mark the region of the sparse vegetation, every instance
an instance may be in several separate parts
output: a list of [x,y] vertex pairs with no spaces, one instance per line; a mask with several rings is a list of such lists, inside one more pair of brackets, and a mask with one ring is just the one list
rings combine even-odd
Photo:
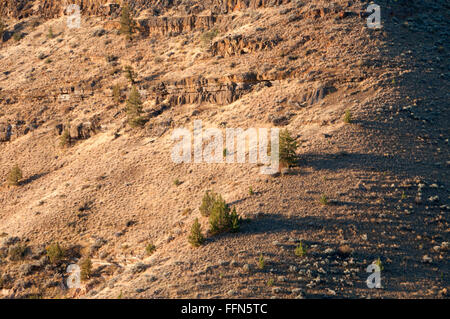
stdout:
[[18,186],[20,182],[20,181],[23,177],[22,171],[18,165],[16,164],[10,171],[7,177],[7,181],[9,185],[14,186]]
[[344,123],[349,124],[353,123],[352,122],[352,115],[350,111],[351,110],[346,110],[344,117]]
[[383,263],[382,262],[380,258],[376,258],[378,259],[373,263],[378,266],[380,271],[383,271],[384,269]]
[[13,39],[18,42],[19,41],[23,38],[23,33],[22,33],[18,31],[13,34]]
[[50,262],[54,264],[58,263],[64,258],[65,254],[65,250],[61,247],[59,243],[54,243],[47,247],[46,250],[47,257],[48,257]]
[[242,220],[238,215],[235,207],[233,209],[230,216],[231,226],[231,232],[234,233],[239,232],[240,228],[240,224]]
[[60,146],[64,148],[70,146],[72,142],[70,134],[69,129],[66,127],[63,131],[60,137]]
[[81,261],[80,266],[81,274],[80,272],[81,278],[82,280],[86,280],[90,278],[92,274],[92,262],[90,258],[85,258]]
[[284,129],[285,130],[280,131],[279,146],[279,152],[280,164],[288,167],[296,165],[297,161],[297,157],[296,152],[298,145],[294,138],[292,138],[288,130]]
[[220,195],[213,204],[209,218],[210,226],[210,230],[211,234],[215,235],[220,233],[229,232],[235,232],[239,231],[240,225],[240,219],[237,213],[235,208],[231,211],[228,205],[222,198]]
[[124,72],[126,78],[132,85],[136,83],[135,82],[136,74],[131,66],[125,66],[124,71]]
[[219,33],[220,32],[216,29],[212,29],[212,30],[207,31],[202,34],[201,39],[202,42],[204,46],[206,46],[210,45],[212,41]]
[[208,190],[209,191],[206,191],[202,199],[202,201],[201,205],[199,209],[201,214],[205,217],[209,217],[211,213],[214,204],[220,197],[221,199],[220,195],[217,194]]
[[249,190],[248,192],[250,196],[254,195],[254,192],[252,187],[250,185]]
[[297,257],[304,257],[307,253],[307,246],[301,242],[300,242],[297,247],[296,247],[294,252]]
[[17,261],[22,260],[26,255],[28,247],[23,244],[19,243],[13,246],[9,247],[8,254],[10,260],[13,261]]
[[177,186],[181,185],[182,183],[179,179],[175,179],[174,181],[174,185]]
[[325,205],[323,206],[329,205],[329,201],[326,195],[324,194],[322,194],[319,200],[320,204]]
[[146,246],[145,251],[146,249],[146,254],[150,256],[151,255],[156,251],[156,246],[152,243],[150,243]]
[[52,39],[55,37],[52,27],[49,27],[47,35],[47,38]]
[[142,110],[142,104],[141,97],[139,92],[135,86],[133,86],[129,95],[128,99],[126,103],[126,110],[128,117],[128,122],[131,127],[136,127],[143,126],[145,123],[145,119],[141,116]]
[[120,21],[120,25],[121,25],[120,29],[120,33],[125,36],[128,40],[132,40],[132,35],[134,31],[135,23],[133,18],[129,7],[128,4],[125,4],[122,9],[122,11]]
[[182,214],[183,216],[187,216],[191,214],[192,210],[191,208],[187,208],[183,210]]
[[160,57],[156,57],[155,56],[154,61],[156,64],[160,64],[164,62],[164,58]]
[[204,243],[204,239],[205,240],[201,230],[201,226],[198,220],[198,218],[196,218],[193,225],[192,226],[190,234],[188,238],[189,243],[194,247],[198,247],[202,245]]
[[263,270],[265,266],[265,260],[263,255],[261,252],[258,262],[258,268],[261,270]]
[[274,279],[272,278],[270,278],[267,283],[267,287],[268,286],[270,287],[274,285]]

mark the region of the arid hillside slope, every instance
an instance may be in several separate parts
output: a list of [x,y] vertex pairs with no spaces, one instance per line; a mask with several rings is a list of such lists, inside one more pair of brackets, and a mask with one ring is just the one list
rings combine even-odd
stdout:
[[[62,1],[0,1],[0,12],[6,29],[0,42],[0,297],[5,298],[316,298],[447,298],[449,285],[449,149],[450,53],[449,36],[450,7],[447,1],[433,1],[433,5],[419,1],[378,1],[382,11],[382,29],[367,28],[366,15],[367,1],[224,1],[130,1],[137,25],[131,41],[119,32],[121,7],[108,1],[83,1],[80,28],[68,28]],[[298,144],[298,165],[273,176],[261,175],[259,164],[195,163],[176,164],[172,160],[172,133],[177,127],[192,130],[196,120],[201,120],[204,128],[287,128]],[[218,192],[243,219],[239,232],[212,236],[207,217],[202,217],[199,208],[206,190]],[[127,121],[126,102],[133,85],[126,75],[127,66],[133,70],[133,83],[142,97],[144,126],[132,128]],[[89,257],[94,267],[79,289],[67,288],[67,267]],[[382,289],[368,289],[366,268],[376,260],[381,266]],[[198,218],[207,240],[198,249],[190,246],[188,238],[194,219]],[[8,185],[7,175],[17,163],[24,175],[17,186]],[[49,259],[48,248],[57,243],[66,251],[56,262]]]

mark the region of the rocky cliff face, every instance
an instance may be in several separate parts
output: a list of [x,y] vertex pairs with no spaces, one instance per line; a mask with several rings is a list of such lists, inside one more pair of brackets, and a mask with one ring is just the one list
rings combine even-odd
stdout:
[[[68,1],[38,0],[34,1],[18,0],[19,1],[11,0],[4,0],[0,5],[0,14],[3,16],[7,16],[20,19],[32,16],[37,16],[49,18],[56,17],[62,15],[69,2]],[[83,12],[87,14],[97,14],[104,9],[106,4],[111,1],[103,0],[75,0],[70,2],[71,3],[78,4]]]
[[117,0],[64,0],[60,1],[52,0],[3,0],[0,4],[0,15],[21,19],[31,16],[38,16],[48,18],[57,17],[63,15],[66,8],[69,4],[76,4],[80,6],[83,15],[115,15],[117,12],[117,8],[127,2],[133,10],[137,13],[143,10],[150,10],[151,14],[155,15],[159,15],[163,13],[168,9],[176,6],[180,14],[188,15],[200,13],[205,10],[209,10],[213,14],[224,14],[249,8],[254,9],[279,5],[289,3],[291,0],[215,0],[199,1],[177,0],[133,0],[129,1]]

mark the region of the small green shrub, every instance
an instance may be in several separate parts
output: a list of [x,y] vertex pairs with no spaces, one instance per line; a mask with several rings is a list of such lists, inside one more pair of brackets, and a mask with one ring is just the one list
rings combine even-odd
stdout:
[[181,185],[182,183],[179,179],[175,179],[174,181],[174,185],[177,186]]
[[48,257],[50,262],[54,264],[59,263],[65,256],[65,250],[58,244],[60,243],[54,243],[47,247],[46,250],[47,257]]
[[136,74],[131,66],[125,66],[124,71],[125,77],[131,84],[135,84],[135,80],[137,75]]
[[151,255],[156,251],[156,246],[154,244],[150,243],[146,246],[146,254],[150,256]]
[[229,232],[238,232],[240,227],[240,219],[234,207],[232,212],[224,200],[220,197],[214,203],[209,218],[210,226],[210,230],[211,234],[215,235],[220,233]]
[[52,27],[49,27],[48,31],[47,38],[52,39],[55,37]]
[[126,36],[127,39],[130,40],[132,39],[132,35],[134,31],[135,23],[131,13],[129,7],[126,3],[122,9],[122,10],[120,22],[121,27],[120,28],[120,33]]
[[298,145],[296,141],[291,136],[288,130],[286,129],[280,132],[279,145],[279,152],[280,164],[288,167],[293,166],[297,163],[297,157],[296,152]]
[[307,248],[306,244],[304,245],[301,241],[296,248],[294,252],[296,256],[300,257],[304,257],[307,253]]
[[80,266],[81,274],[80,272],[81,278],[82,280],[86,280],[90,278],[92,274],[92,262],[90,258],[86,258],[81,261]]
[[254,192],[252,187],[250,185],[249,190],[248,192],[250,196],[254,195]]
[[205,239],[203,235],[201,230],[201,226],[198,220],[198,218],[196,218],[193,225],[192,226],[190,234],[188,238],[188,242],[194,247],[198,247],[202,245],[203,244]]
[[18,186],[20,182],[20,181],[23,177],[22,171],[18,165],[16,164],[10,171],[7,177],[7,181],[9,185],[14,186]]
[[265,262],[263,254],[261,252],[258,263],[258,268],[262,270],[263,270],[265,266]]
[[240,228],[241,219],[238,215],[236,211],[236,208],[233,208],[233,209],[230,216],[231,228],[230,232],[231,231],[233,233],[239,232]]
[[329,202],[327,196],[324,194],[322,194],[319,200],[320,204],[325,205],[323,206],[329,205]]
[[351,124],[352,122],[352,116],[350,110],[346,110],[344,117],[344,123]]
[[13,39],[18,42],[19,41],[23,38],[24,34],[23,36],[23,33],[19,32],[15,32],[13,35]]
[[211,213],[212,208],[214,204],[217,200],[221,199],[220,195],[217,194],[208,190],[209,191],[206,191],[202,199],[202,201],[201,205],[199,209],[201,214],[205,217],[209,217]]
[[72,142],[69,130],[70,129],[66,128],[63,131],[61,136],[60,137],[60,146],[62,147],[66,147],[70,146]]
[[207,31],[202,34],[201,39],[202,42],[204,46],[206,46],[210,45],[212,41],[219,33],[220,32],[216,29],[212,29],[214,30]]
[[383,271],[384,269],[383,263],[382,262],[380,258],[379,258],[373,263],[379,267],[380,271]]

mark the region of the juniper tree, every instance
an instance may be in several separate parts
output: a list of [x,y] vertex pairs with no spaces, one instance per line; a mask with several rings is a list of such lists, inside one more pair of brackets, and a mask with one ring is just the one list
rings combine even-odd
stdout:
[[53,39],[55,36],[53,32],[53,31],[52,27],[49,27],[47,36],[49,39]]
[[230,231],[233,233],[239,232],[240,228],[240,223],[241,219],[238,215],[235,207],[234,207],[230,215],[230,227],[231,227]]
[[142,126],[145,122],[144,118],[141,116],[142,110],[142,104],[141,97],[139,92],[135,86],[133,86],[130,93],[126,103],[126,110],[128,117],[128,123],[133,127]]
[[132,39],[132,35],[134,27],[134,21],[131,13],[128,4],[125,4],[122,10],[120,22],[121,26],[120,29],[120,33],[126,36],[127,39],[130,40]]
[[353,123],[352,122],[352,115],[350,111],[350,110],[347,109],[345,112],[344,119],[344,123],[349,124]]
[[70,134],[70,132],[68,128],[66,127],[63,131],[61,136],[60,139],[60,146],[63,147],[67,147],[71,145],[72,141]]
[[156,246],[154,244],[150,243],[146,246],[146,251],[147,255],[152,255],[156,250]]
[[204,242],[204,237],[201,231],[201,226],[198,220],[198,218],[196,218],[193,225],[192,224],[191,232],[188,238],[189,243],[194,247],[198,247],[202,245]]
[[286,129],[281,131],[279,137],[280,137],[279,142],[279,156],[281,164],[287,166],[292,166],[296,164],[297,158],[296,152],[298,145],[294,138],[292,138],[288,130]]
[[217,194],[208,190],[209,191],[206,191],[202,199],[202,203],[199,209],[202,215],[206,217],[209,217],[211,213],[211,210],[216,200],[221,199],[220,195]]
[[239,226],[240,220],[235,208],[231,211],[228,204],[219,196],[214,203],[209,217],[210,227],[210,232],[214,235],[225,232],[238,232],[240,225]]
[[131,66],[127,66],[124,68],[124,72],[125,76],[127,79],[131,84],[135,84],[135,82],[136,74]]
[[7,178],[8,184],[14,186],[20,185],[19,184],[19,183],[23,176],[22,173],[22,171],[18,165],[16,164],[11,170],[8,175]]
[[263,268],[264,270],[265,264],[265,260],[263,255],[261,252],[258,263],[258,268],[262,270]]
[[86,280],[90,278],[92,274],[92,262],[90,258],[86,258],[82,260],[80,264],[81,271],[80,275],[82,280]]
[[54,243],[52,244],[46,248],[47,257],[48,257],[50,262],[54,264],[59,263],[65,256],[65,249],[62,248],[59,243]]

